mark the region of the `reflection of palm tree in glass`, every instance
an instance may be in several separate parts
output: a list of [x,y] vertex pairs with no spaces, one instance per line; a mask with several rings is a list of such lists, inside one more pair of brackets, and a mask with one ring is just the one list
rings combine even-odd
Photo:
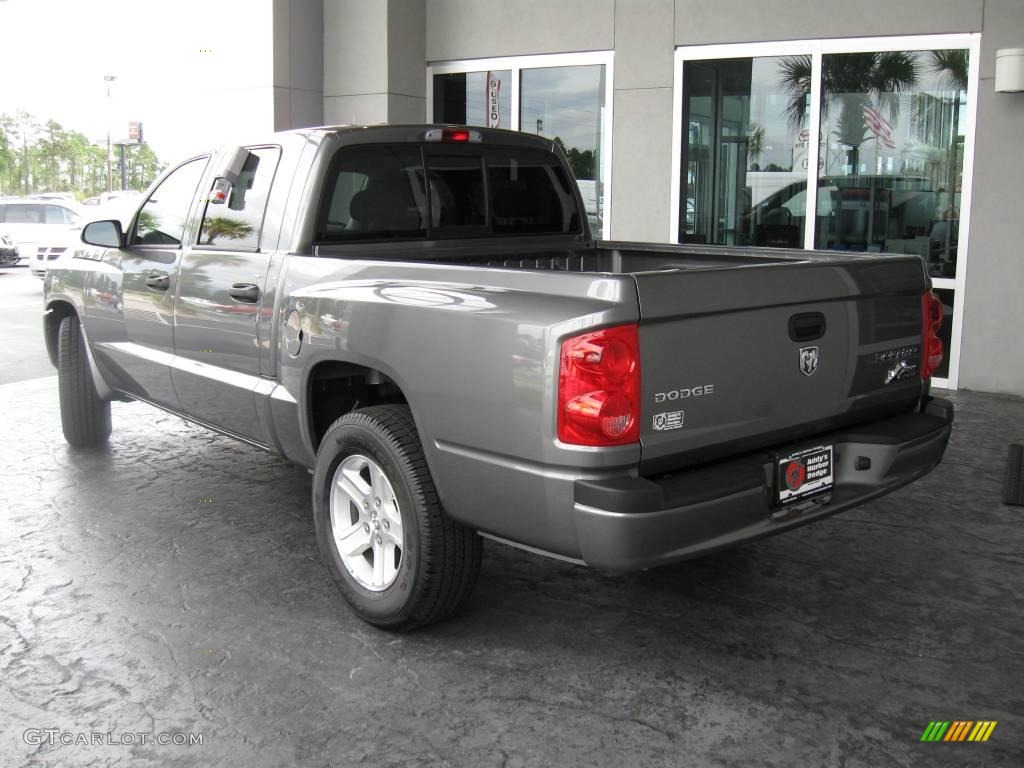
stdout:
[[938,74],[943,81],[954,90],[960,92],[967,90],[968,72],[968,49],[943,49],[929,51],[929,68]]
[[[864,106],[873,106],[873,99],[894,123],[899,117],[899,97],[901,92],[912,90],[918,83],[918,57],[916,52],[898,51],[826,55],[823,59],[822,76],[822,96],[824,108],[838,106],[839,110],[834,134],[838,141],[847,146],[847,164],[856,171],[859,166],[859,148],[862,143],[874,135],[867,128],[864,116]],[[780,84],[790,98],[786,111],[790,124],[799,130],[803,126],[809,104],[805,94],[810,93],[812,63],[810,55],[784,57],[780,69]]]
[[242,239],[249,236],[253,230],[252,226],[241,221],[226,217],[209,217],[203,221],[203,234],[207,239],[202,243],[207,245],[214,244],[214,239],[221,238],[232,240]]
[[145,208],[138,213],[138,221],[137,230],[141,236],[149,232],[156,231],[159,224],[159,219],[149,210]]
[[747,135],[747,144],[748,166],[756,164],[764,149],[765,128],[755,123],[751,123],[748,128]]
[[957,184],[957,175],[960,165],[957,155],[959,148],[959,116],[961,96],[968,89],[968,51],[964,49],[944,49],[929,51],[929,68],[937,74],[944,85],[953,91],[952,104],[952,133],[947,175],[947,188],[949,192],[949,209],[943,218],[954,218],[959,214],[955,209],[954,195]]

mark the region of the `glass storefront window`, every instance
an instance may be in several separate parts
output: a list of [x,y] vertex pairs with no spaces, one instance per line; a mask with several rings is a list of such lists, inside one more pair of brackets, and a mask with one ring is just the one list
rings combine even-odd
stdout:
[[788,90],[786,76],[789,60],[777,56],[738,59],[688,62],[684,66],[684,138],[679,219],[679,241],[728,245],[761,245],[800,248],[804,238],[804,220],[802,197],[806,183],[808,131],[805,115],[793,116],[792,99],[808,100],[809,84]]
[[816,212],[815,246],[819,248],[862,251],[912,253],[925,258],[932,277],[955,278],[958,245],[967,97],[968,52],[964,49],[825,54],[822,58],[822,84],[818,190],[825,193],[831,205]]
[[607,238],[610,201],[610,79],[612,56],[610,52],[542,55],[436,64],[427,67],[432,89],[430,120],[434,122],[507,128],[549,137],[560,145],[573,172],[583,201],[592,235],[596,238]]
[[[933,278],[954,278],[956,273],[968,99],[968,51],[964,48],[846,53],[826,53],[821,56],[821,109],[818,146],[816,213],[812,234],[815,247],[823,249],[910,253],[923,257]],[[683,139],[680,181],[678,241],[713,244],[801,247],[805,244],[810,122],[813,57],[809,54],[686,61],[683,65]]]
[[851,38],[679,47],[676,51],[677,156],[672,235],[678,242],[824,249],[865,253],[901,253],[921,256],[944,307],[942,334],[947,348],[936,384],[957,386],[966,240],[961,245],[961,221],[968,221],[980,35],[946,34],[865,39]]
[[452,73],[433,75],[434,98],[433,111],[435,121],[455,124],[497,128],[511,128],[511,70],[504,70]]
[[534,68],[522,69],[520,119],[521,131],[550,137],[562,146],[579,186],[594,237],[602,237],[604,216],[604,169],[601,162],[604,137],[604,121],[605,67],[600,65]]

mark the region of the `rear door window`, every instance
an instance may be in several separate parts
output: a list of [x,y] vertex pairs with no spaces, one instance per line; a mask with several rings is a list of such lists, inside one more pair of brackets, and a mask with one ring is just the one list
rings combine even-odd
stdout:
[[279,147],[263,147],[250,149],[237,180],[231,187],[226,202],[217,204],[208,199],[202,221],[198,245],[202,247],[223,247],[235,250],[257,250],[270,191],[280,155]]
[[51,205],[45,205],[45,223],[61,225],[75,223],[76,218],[71,211],[61,206]]

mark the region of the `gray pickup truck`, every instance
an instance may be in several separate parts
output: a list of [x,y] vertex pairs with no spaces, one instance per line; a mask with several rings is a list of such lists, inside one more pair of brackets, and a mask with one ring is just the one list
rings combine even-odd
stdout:
[[481,536],[613,572],[650,568],[783,531],[853,507],[921,477],[942,460],[954,410],[929,394],[929,378],[942,359],[941,310],[919,257],[595,242],[565,158],[552,141],[507,131],[425,125],[321,128],[292,131],[189,159],[158,179],[130,221],[91,222],[83,231],[84,248],[46,275],[44,330],[50,357],[57,369],[64,436],[73,447],[99,444],[111,434],[110,400],[139,399],[312,469],[314,527],[327,569],[356,614],[379,627],[406,630],[448,617],[465,602],[480,571]]

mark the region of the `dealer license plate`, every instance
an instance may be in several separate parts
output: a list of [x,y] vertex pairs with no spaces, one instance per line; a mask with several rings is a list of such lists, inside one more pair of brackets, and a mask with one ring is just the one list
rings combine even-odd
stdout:
[[778,504],[785,505],[832,488],[834,480],[833,445],[820,445],[777,458],[776,499]]

